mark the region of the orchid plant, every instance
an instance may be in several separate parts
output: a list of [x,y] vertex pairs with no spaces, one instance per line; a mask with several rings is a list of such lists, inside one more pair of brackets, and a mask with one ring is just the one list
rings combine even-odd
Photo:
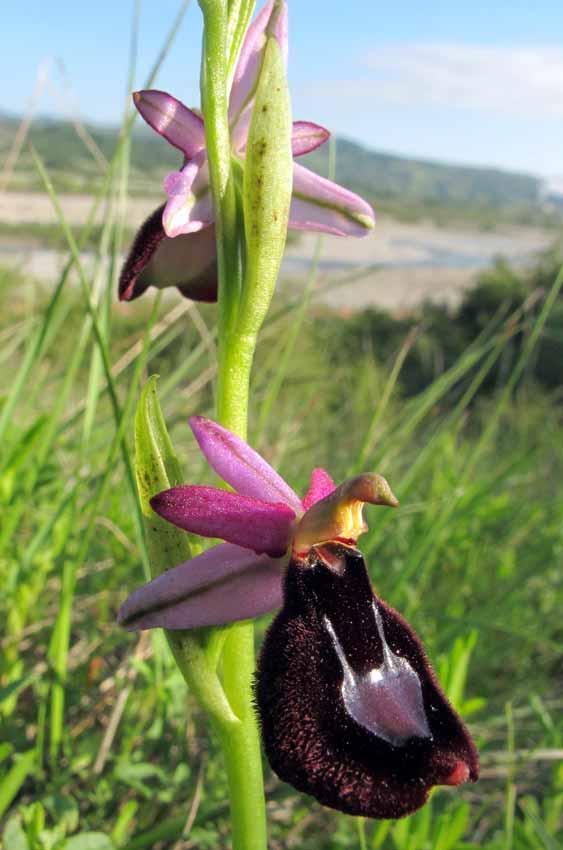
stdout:
[[[148,287],[177,286],[185,297],[218,302],[218,355],[217,422],[197,415],[189,420],[193,434],[212,469],[232,490],[184,483],[156,396],[156,378],[148,382],[137,409],[135,438],[137,479],[153,579],[133,592],[119,610],[118,621],[128,630],[163,628],[182,674],[210,719],[224,755],[231,800],[233,850],[266,850],[267,838],[257,709],[265,753],[278,776],[323,804],[347,813],[378,818],[398,818],[422,806],[434,785],[455,785],[478,779],[478,756],[467,729],[444,695],[415,632],[403,618],[373,592],[357,541],[364,531],[363,504],[397,507],[397,501],[384,477],[367,472],[337,486],[325,469],[315,468],[303,500],[246,441],[250,376],[257,336],[268,309],[280,268],[288,227],[362,237],[374,226],[374,212],[364,200],[292,161],[327,140],[328,132],[315,124],[291,121],[287,81],[287,8],[284,0],[269,0],[249,27],[252,0],[199,0],[204,19],[201,115],[164,92],[142,91],[133,96],[143,118],[185,157],[182,168],[165,179],[168,200],[140,229],[120,276],[119,295],[124,301],[138,297]],[[256,670],[252,619],[278,610],[267,633]],[[202,552],[200,537],[224,541]]]
[[[140,229],[125,263],[119,281],[120,300],[132,300],[142,294],[148,286],[165,287],[175,285],[184,296],[198,301],[216,301],[218,289],[214,224],[215,216],[211,192],[204,117],[162,90],[137,91],[133,96],[136,108],[147,123],[183,155],[184,163],[181,169],[168,175],[164,182],[168,203],[157,208]],[[375,218],[372,207],[357,195],[294,162],[293,166],[292,195],[288,225],[290,229],[323,232],[340,236],[365,236],[374,228]],[[243,174],[250,124],[264,51],[265,32],[269,27],[279,45],[285,66],[287,62],[287,7],[283,3],[275,14],[274,0],[269,0],[248,30],[235,71],[229,99],[228,116],[232,161],[235,179]],[[329,131],[313,122],[297,121],[292,123],[291,140],[292,156],[299,157],[312,151],[328,141]]]

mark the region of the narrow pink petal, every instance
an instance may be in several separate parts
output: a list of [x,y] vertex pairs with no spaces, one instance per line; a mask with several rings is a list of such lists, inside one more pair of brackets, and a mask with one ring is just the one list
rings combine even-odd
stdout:
[[134,591],[121,608],[118,615],[118,622],[129,630],[162,627],[172,629],[186,629],[217,625],[258,616],[279,607],[282,601],[282,577],[286,561],[274,560],[264,555],[258,556],[249,550],[230,544],[221,544],[164,573],[151,582]]
[[118,292],[120,300],[128,301],[137,298],[150,286],[161,288],[176,286],[185,296],[198,301],[217,301],[217,274],[215,228],[211,226],[194,233],[179,236],[172,239],[166,236],[162,225],[163,205],[148,218],[138,232],[120,274]]
[[279,474],[254,450],[243,440],[213,421],[204,417],[195,416],[190,418],[189,423],[203,453],[213,469],[222,479],[243,495],[271,502],[282,502],[289,506],[297,515],[301,515],[303,511],[300,499]]
[[169,174],[164,181],[164,187],[169,199],[164,209],[163,216],[163,225],[167,236],[173,238],[183,234],[193,233],[206,227],[213,221],[213,208],[209,182],[208,162],[205,150],[201,151],[180,170]]
[[191,205],[184,200],[177,197],[171,198],[164,208],[163,217],[163,223],[165,231],[170,238],[174,238],[183,234],[192,234],[208,227],[214,221],[213,207],[211,193],[207,192],[203,197]]
[[322,468],[315,468],[312,472],[308,491],[303,500],[303,506],[306,511],[314,504],[329,495],[336,489],[336,485],[330,475]]
[[219,538],[252,550],[259,554],[264,553],[277,558],[285,553],[290,543],[290,535],[295,512],[285,504],[269,502],[212,487],[198,486],[178,486],[162,492],[151,499],[151,506],[155,512],[168,521],[183,529],[206,537]]
[[[309,122],[298,121],[293,123],[292,136],[292,153],[294,157],[303,155],[310,152],[325,143],[330,136],[329,131],[319,125]],[[245,152],[249,127],[252,111],[247,109],[239,120],[234,128],[231,136],[233,148],[239,155],[243,155]]]
[[136,108],[146,122],[172,145],[184,153],[189,160],[205,146],[205,137],[203,119],[170,94],[157,90],[143,90],[134,93],[133,97]]
[[248,30],[242,47],[235,71],[230,95],[229,110],[229,121],[231,128],[235,127],[245,113],[251,109],[261,67],[266,39],[266,32],[269,27],[273,11],[277,18],[273,23],[273,34],[280,46],[285,63],[287,64],[288,41],[287,26],[287,4],[283,2],[279,11],[274,10],[274,0],[269,0],[264,6]]
[[237,121],[246,106],[250,103],[255,91],[262,60],[262,54],[265,43],[265,32],[274,4],[274,0],[268,0],[248,29],[240,52],[232,83],[229,104],[229,120],[232,125]]
[[289,228],[324,232],[342,236],[364,236],[372,230],[375,224],[375,215],[371,206],[359,196],[299,165],[294,163],[293,195],[290,211]]
[[292,135],[292,153],[294,157],[308,153],[314,150],[326,142],[330,136],[329,131],[321,126],[311,122],[297,121],[293,122]]

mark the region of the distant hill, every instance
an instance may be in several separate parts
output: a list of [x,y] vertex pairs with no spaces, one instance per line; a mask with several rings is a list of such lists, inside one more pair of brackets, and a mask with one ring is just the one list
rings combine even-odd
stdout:
[[[337,144],[336,179],[356,191],[363,191],[384,200],[389,199],[407,198],[416,202],[423,202],[500,206],[525,204],[534,205],[539,203],[542,181],[534,176],[489,168],[450,165],[422,160],[410,159],[370,150],[352,141],[340,138]],[[312,164],[324,172],[328,165],[328,151],[326,145],[309,156]]]
[[[405,218],[427,217],[448,219],[452,215],[476,219],[485,226],[493,226],[499,219],[546,224],[556,213],[546,212],[541,180],[534,176],[495,169],[450,165],[401,157],[370,150],[350,140],[337,139],[336,179],[344,185],[360,193],[382,209]],[[29,133],[29,138],[44,160],[59,191],[83,191],[91,189],[101,176],[104,158],[110,159],[119,134],[115,128],[85,125],[91,150],[84,145],[71,122],[43,118],[35,120]],[[145,127],[137,127],[132,136],[131,188],[135,193],[152,194],[161,192],[162,179],[168,170],[179,166],[180,155]],[[24,146],[10,188],[37,188],[39,184],[28,150]],[[4,161],[19,122],[17,117],[0,114],[0,164]],[[305,158],[306,164],[323,175],[328,171],[328,144]]]

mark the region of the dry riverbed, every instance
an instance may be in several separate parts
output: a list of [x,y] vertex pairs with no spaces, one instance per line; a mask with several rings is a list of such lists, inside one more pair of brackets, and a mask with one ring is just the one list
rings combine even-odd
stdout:
[[[479,270],[488,266],[498,256],[503,256],[516,265],[528,264],[555,239],[553,232],[527,227],[504,227],[492,232],[483,232],[466,228],[439,227],[431,222],[407,224],[385,218],[378,221],[374,233],[362,239],[341,239],[334,237],[323,237],[321,260],[317,270],[315,285],[320,300],[338,309],[359,309],[368,305],[375,305],[397,312],[407,311],[427,299],[455,305],[464,290],[472,285]],[[35,241],[20,237],[16,240],[0,237],[0,265],[17,267],[29,276],[48,283],[55,279],[65,260],[64,253],[42,247]],[[0,223],[17,224],[52,224],[57,222],[50,200],[45,194],[8,192],[0,195]],[[287,278],[302,278],[310,267],[317,236],[303,233],[300,238],[288,246],[284,267]],[[92,198],[80,195],[62,195],[61,200],[67,221],[76,227],[84,224],[90,213]],[[127,222],[131,228],[138,226],[156,205],[154,200],[135,198],[128,201]],[[85,254],[86,267],[92,259]]]

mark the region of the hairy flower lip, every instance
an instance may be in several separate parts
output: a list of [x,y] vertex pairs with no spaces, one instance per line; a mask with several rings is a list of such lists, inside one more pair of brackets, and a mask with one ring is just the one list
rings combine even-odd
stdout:
[[121,270],[118,287],[119,301],[129,301],[138,298],[151,285],[159,288],[175,285],[184,296],[202,302],[212,302],[217,300],[217,264],[215,246],[215,229],[213,225],[187,236],[183,235],[172,239],[166,236],[162,222],[164,205],[161,205],[144,223],[138,232],[128,256]]
[[448,700],[427,657],[419,636],[404,618],[374,592],[361,551],[333,542],[311,550],[306,568],[292,557],[285,579],[283,607],[267,630],[258,664],[256,694],[265,751],[272,768],[280,778],[329,807],[348,814],[387,819],[411,814],[425,804],[432,787],[478,780],[479,756],[467,728]]
[[456,786],[467,783],[469,781],[476,781],[477,776],[472,777],[472,772],[469,766],[464,761],[458,761],[455,767],[452,771],[442,782],[443,785],[448,786]]

